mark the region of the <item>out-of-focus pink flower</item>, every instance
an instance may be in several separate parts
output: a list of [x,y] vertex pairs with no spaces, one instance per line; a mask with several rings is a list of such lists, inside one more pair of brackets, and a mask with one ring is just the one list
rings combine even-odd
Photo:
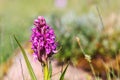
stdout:
[[55,0],[55,6],[59,8],[65,8],[67,4],[67,0]]

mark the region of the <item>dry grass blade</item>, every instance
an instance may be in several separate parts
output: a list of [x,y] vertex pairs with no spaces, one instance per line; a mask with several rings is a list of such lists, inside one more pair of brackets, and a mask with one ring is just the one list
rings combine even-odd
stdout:
[[105,29],[104,28],[104,26],[101,14],[100,13],[98,6],[96,4],[97,13],[98,11],[99,18],[101,22],[102,26],[101,30]]
[[19,59],[20,63],[21,71],[23,79],[24,80],[25,80],[24,73],[23,74],[23,69],[21,59]]

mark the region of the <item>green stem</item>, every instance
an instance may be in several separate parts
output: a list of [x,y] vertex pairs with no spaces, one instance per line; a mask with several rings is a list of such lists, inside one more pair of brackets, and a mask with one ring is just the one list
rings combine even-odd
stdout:
[[44,72],[44,80],[50,80],[49,75],[48,64],[46,64],[43,66]]

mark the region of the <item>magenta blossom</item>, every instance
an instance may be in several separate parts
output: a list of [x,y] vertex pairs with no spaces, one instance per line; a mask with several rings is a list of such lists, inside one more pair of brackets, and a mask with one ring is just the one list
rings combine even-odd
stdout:
[[32,48],[34,52],[34,54],[40,62],[44,62],[45,63],[48,58],[49,57],[55,53],[56,51],[57,44],[55,40],[56,39],[54,31],[46,22],[45,18],[41,16],[39,16],[38,19],[35,19],[34,24],[34,28],[32,28],[31,43],[32,41]]

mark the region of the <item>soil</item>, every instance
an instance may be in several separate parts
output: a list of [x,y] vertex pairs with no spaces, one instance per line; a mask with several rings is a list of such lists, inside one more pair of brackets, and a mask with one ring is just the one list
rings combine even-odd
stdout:
[[[91,58],[91,63],[94,69],[96,75],[100,77],[104,80],[106,80],[107,76],[107,73],[111,70],[112,70],[116,73],[113,74],[117,75],[119,73],[120,65],[120,55],[119,54],[115,57],[114,58],[109,56],[105,56],[97,54],[97,56],[96,54],[92,60]],[[77,67],[80,68],[89,73],[92,75],[92,72],[89,64],[87,60],[83,57],[82,57],[80,58],[79,58],[78,62]]]
[[[20,51],[17,55],[12,58],[12,63],[7,72],[6,75],[5,74],[2,80],[31,80],[30,77],[30,76],[27,69],[24,59],[21,52]],[[65,80],[92,80],[92,77],[87,73],[81,69],[79,69],[71,65],[70,64],[65,75]],[[37,78],[37,80],[43,80],[43,76],[41,64],[36,60],[34,60],[32,55],[31,54],[27,54],[28,57],[34,71]],[[59,79],[61,72],[62,66],[58,65],[60,66],[56,65],[58,64],[57,60],[52,60],[53,72],[52,80],[59,80]],[[63,67],[64,69],[66,65],[63,65]]]

